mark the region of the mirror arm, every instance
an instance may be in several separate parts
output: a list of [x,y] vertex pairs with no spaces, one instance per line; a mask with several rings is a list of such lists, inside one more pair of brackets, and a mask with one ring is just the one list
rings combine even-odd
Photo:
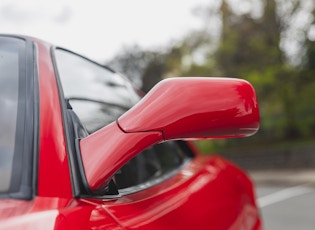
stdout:
[[150,132],[128,133],[124,133],[119,127],[115,121],[109,125],[88,136],[80,141],[80,149],[86,180],[90,189],[93,191],[100,190],[104,190],[108,184],[108,181],[120,168],[137,154],[152,145],[163,141],[162,133],[157,131]]

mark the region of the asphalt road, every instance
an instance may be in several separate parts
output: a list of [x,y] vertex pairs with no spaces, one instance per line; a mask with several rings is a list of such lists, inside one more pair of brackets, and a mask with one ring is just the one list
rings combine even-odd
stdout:
[[257,202],[260,208],[265,230],[280,230],[284,229],[289,230],[315,230],[315,170],[305,170],[303,171],[279,171],[257,172],[251,174],[256,186]]

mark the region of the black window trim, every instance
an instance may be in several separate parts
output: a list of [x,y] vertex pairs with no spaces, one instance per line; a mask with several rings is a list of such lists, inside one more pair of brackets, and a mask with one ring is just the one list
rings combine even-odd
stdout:
[[77,198],[82,197],[83,194],[89,194],[92,192],[87,188],[89,188],[88,183],[85,177],[84,170],[82,162],[79,147],[79,143],[80,139],[77,128],[81,125],[76,123],[75,119],[73,118],[75,115],[71,108],[70,108],[64,95],[60,77],[58,70],[55,51],[58,49],[62,50],[81,57],[87,60],[99,65],[99,64],[84,57],[69,50],[56,46],[52,46],[50,51],[57,83],[59,95],[59,99],[61,107],[62,118],[64,130],[64,134],[66,138],[66,148],[68,159],[70,171],[70,175],[72,186],[72,192],[74,197]]

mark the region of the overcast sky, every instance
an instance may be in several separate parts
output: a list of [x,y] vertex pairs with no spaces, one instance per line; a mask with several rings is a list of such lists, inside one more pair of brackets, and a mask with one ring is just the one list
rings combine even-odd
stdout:
[[192,10],[198,6],[206,6],[209,0],[118,0],[111,1],[107,0],[47,0],[0,0],[0,33],[10,33],[34,36],[87,56],[98,61],[103,61],[110,58],[115,54],[124,46],[133,44],[137,44],[144,47],[157,46],[165,44],[169,41],[180,37],[192,28],[197,28],[202,25],[202,21],[192,14]]

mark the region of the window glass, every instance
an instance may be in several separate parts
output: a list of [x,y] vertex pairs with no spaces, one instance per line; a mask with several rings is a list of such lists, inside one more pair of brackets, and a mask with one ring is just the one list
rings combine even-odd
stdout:
[[167,143],[158,144],[146,150],[139,154],[131,160],[125,165],[116,173],[114,178],[116,185],[120,192],[128,191],[131,189],[136,190],[138,186],[144,185],[149,186],[158,182],[160,178],[170,173],[181,166],[186,158],[186,155],[183,150],[183,146],[176,142],[165,142]]
[[123,78],[119,75],[106,68],[72,53],[57,48],[56,53],[56,59],[58,70],[65,96],[69,101],[74,110],[86,128],[90,133],[95,131],[113,121],[131,107],[139,100],[139,96],[131,89],[131,85]]
[[17,121],[18,101],[19,75],[19,46],[14,43],[6,42],[6,39],[0,38],[0,103],[1,107],[0,112],[0,192],[4,192],[9,190],[11,179],[13,164],[13,159],[15,148],[16,125]]

